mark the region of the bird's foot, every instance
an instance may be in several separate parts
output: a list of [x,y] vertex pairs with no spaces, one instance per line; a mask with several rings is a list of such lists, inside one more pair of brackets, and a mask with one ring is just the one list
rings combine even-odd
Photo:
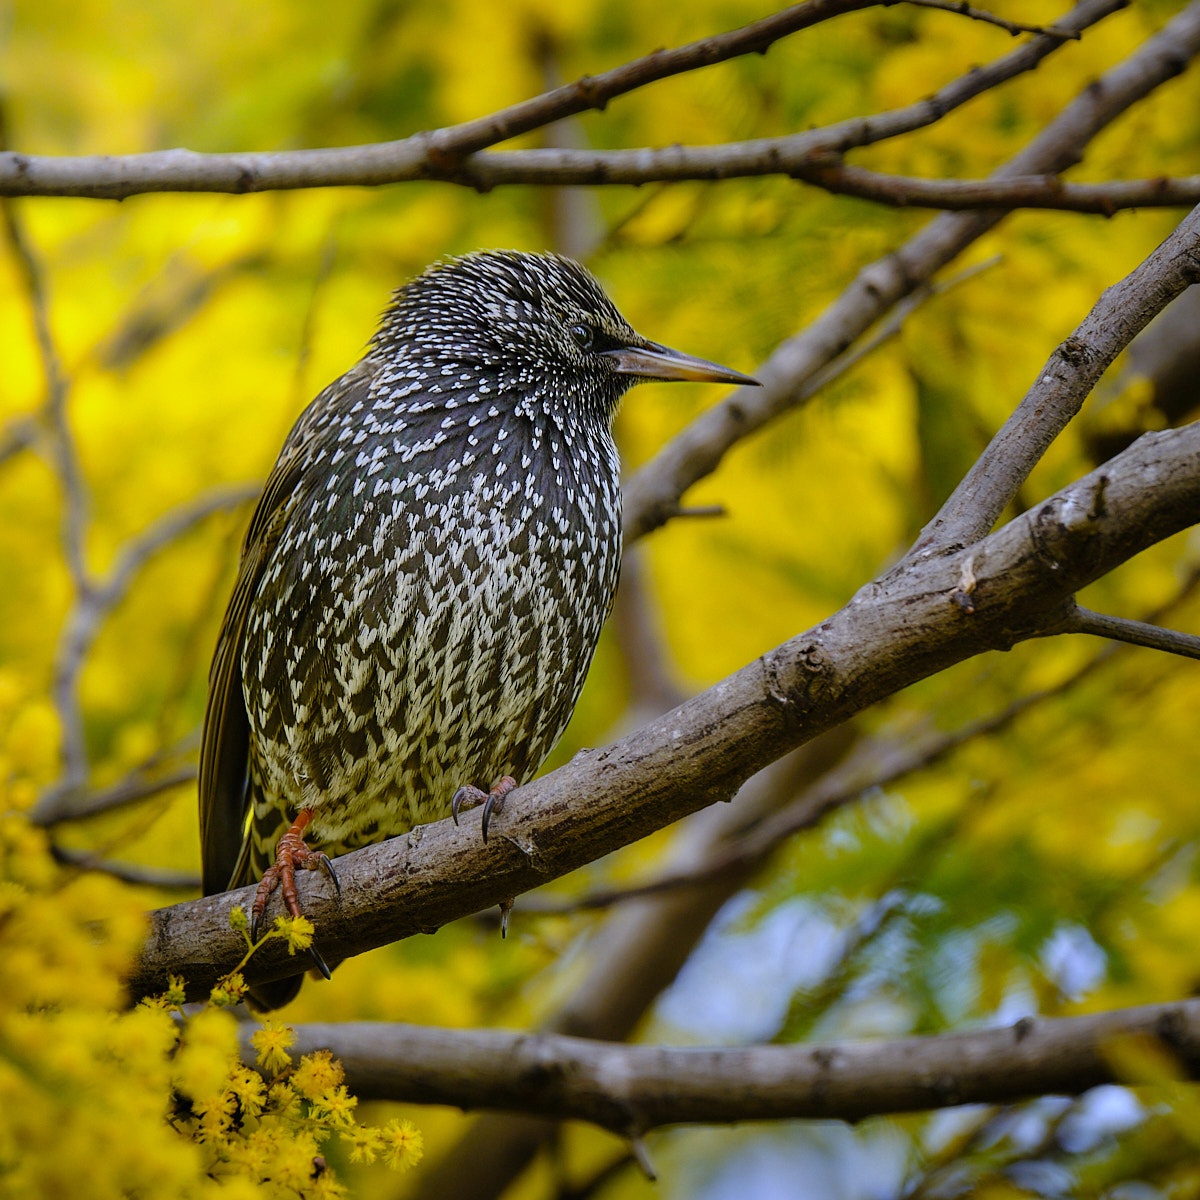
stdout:
[[[339,897],[341,893],[340,882],[329,858],[324,852],[311,849],[304,841],[304,831],[313,818],[312,809],[302,809],[296,820],[277,843],[275,864],[265,871],[258,885],[251,911],[251,938],[257,942],[259,929],[271,895],[277,888],[281,889],[288,912],[294,917],[304,916],[297,892],[295,874],[296,869],[324,870],[332,881]],[[330,970],[314,944],[309,952],[315,966],[326,978],[330,978]]]
[[461,809],[483,805],[482,824],[483,841],[487,841],[490,821],[493,816],[499,815],[502,810],[505,797],[519,786],[512,776],[505,775],[494,781],[486,793],[479,788],[469,785],[458,788],[452,800],[451,814],[455,824],[459,824],[459,813]]

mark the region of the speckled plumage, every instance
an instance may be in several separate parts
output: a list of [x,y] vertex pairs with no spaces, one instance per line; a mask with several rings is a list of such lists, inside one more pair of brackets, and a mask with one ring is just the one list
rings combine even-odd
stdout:
[[528,780],[561,735],[577,700],[618,580],[621,530],[619,463],[610,425],[622,393],[640,378],[741,378],[728,371],[650,343],[633,332],[586,269],[557,256],[491,251],[436,265],[397,292],[366,357],[316,398],[291,430],[250,523],[237,580],[213,662],[201,757],[200,788],[205,890],[212,893],[259,879],[272,861],[276,841],[301,810],[313,811],[307,836],[314,848],[335,855],[448,815],[455,788],[505,776]]

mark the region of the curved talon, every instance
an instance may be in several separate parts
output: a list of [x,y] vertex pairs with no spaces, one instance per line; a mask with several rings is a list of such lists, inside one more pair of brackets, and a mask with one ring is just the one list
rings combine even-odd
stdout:
[[517,788],[517,783],[513,777],[505,775],[494,782],[484,804],[482,819],[482,834],[485,844],[488,838],[488,833],[491,817],[495,815],[499,815],[503,808],[504,801],[507,795]]
[[473,807],[486,800],[486,794],[476,787],[469,785],[464,785],[456,790],[451,802],[451,815],[455,825],[459,826],[459,814],[462,806]]
[[501,812],[505,797],[517,787],[516,781],[512,776],[504,775],[492,782],[489,792],[485,793],[477,787],[470,785],[464,785],[455,792],[451,805],[451,815],[457,827],[459,823],[459,813],[463,806],[472,807],[482,804],[483,809],[481,825],[483,841],[487,842],[491,818]]
[[316,969],[321,973],[326,980],[331,980],[331,970],[318,950],[315,944],[310,944],[308,952]]
[[342,894],[342,889],[339,878],[332,864],[332,860],[325,853],[321,852],[316,856],[316,860],[309,869],[320,869],[324,871],[334,885],[336,895],[340,901]]

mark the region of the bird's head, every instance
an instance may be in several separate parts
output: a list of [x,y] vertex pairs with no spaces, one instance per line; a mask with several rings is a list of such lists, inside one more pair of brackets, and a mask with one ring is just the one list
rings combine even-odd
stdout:
[[664,347],[637,334],[621,315],[596,279],[581,264],[559,255],[487,250],[436,264],[398,291],[375,342],[381,351],[419,360],[426,369],[466,383],[474,375],[496,390],[573,397],[610,419],[621,395],[634,383],[651,380],[690,380],[753,384],[757,381],[728,368]]

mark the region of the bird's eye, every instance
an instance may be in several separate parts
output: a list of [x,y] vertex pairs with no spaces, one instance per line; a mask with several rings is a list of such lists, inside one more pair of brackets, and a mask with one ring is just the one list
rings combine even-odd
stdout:
[[595,341],[595,332],[590,326],[583,324],[576,324],[569,327],[569,332],[579,349],[586,350],[591,349]]

